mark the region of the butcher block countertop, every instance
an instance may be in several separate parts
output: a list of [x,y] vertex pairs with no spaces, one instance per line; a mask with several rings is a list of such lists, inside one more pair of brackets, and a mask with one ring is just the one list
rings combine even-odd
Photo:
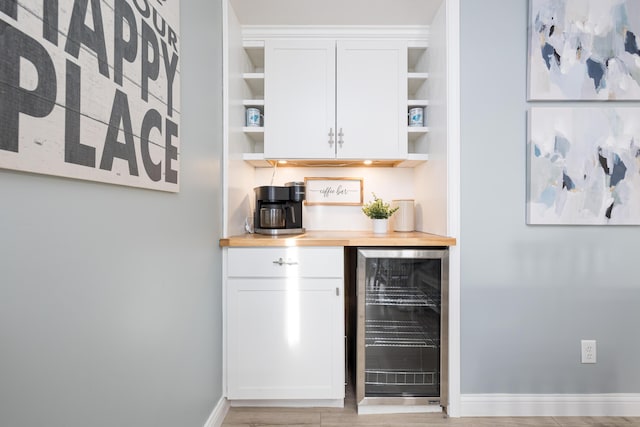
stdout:
[[389,232],[385,234],[374,234],[369,231],[308,231],[303,234],[294,235],[272,236],[256,234],[247,234],[222,238],[219,243],[221,247],[277,247],[300,246],[456,246],[456,238],[420,232]]

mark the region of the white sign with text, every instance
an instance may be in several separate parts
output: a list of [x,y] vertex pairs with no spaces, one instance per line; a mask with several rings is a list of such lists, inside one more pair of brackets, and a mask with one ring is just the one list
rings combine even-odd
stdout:
[[179,191],[180,73],[179,0],[0,0],[0,168],[16,170],[174,192]]
[[363,205],[363,178],[351,178],[305,177],[306,205]]

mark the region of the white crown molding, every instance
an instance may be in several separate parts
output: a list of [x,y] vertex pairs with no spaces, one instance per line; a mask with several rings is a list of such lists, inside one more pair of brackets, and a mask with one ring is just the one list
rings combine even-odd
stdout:
[[460,413],[461,417],[499,417],[506,416],[510,417],[527,416],[626,416],[635,417],[640,416],[640,394],[462,394]]
[[324,25],[244,25],[242,28],[242,35],[244,40],[256,40],[286,38],[317,38],[344,39],[359,39],[363,38],[385,40],[394,39],[428,41],[429,31],[429,26],[390,26],[376,25],[358,26]]

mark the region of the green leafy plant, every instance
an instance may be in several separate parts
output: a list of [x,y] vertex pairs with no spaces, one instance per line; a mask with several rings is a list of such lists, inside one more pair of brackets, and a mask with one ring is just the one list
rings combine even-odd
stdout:
[[374,219],[387,219],[400,208],[397,207],[393,208],[392,209],[388,203],[384,203],[384,201],[376,196],[375,193],[372,193],[374,200],[362,206],[362,210],[369,218]]

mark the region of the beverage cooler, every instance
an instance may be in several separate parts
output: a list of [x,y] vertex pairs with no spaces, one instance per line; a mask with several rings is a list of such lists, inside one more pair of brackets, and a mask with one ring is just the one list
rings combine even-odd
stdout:
[[425,406],[427,410],[441,410],[440,406],[446,408],[447,388],[447,320],[448,252],[447,248],[423,249],[357,248],[357,335],[356,364],[356,396],[359,412],[365,412],[368,407],[379,405],[402,405]]

